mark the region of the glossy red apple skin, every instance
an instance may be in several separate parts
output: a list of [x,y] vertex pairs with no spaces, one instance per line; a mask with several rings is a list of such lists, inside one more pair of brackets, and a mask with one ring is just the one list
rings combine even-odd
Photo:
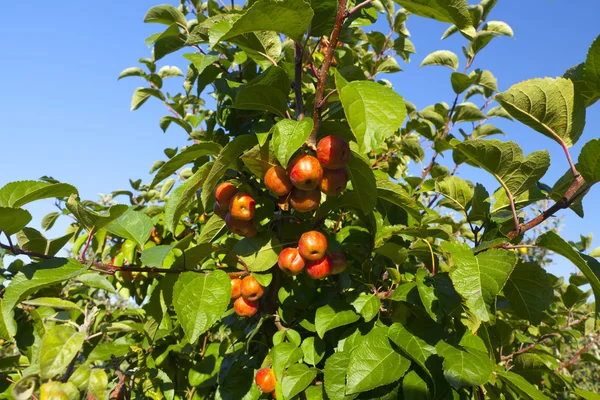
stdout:
[[329,135],[320,140],[317,145],[317,158],[324,169],[339,169],[344,167],[349,160],[351,152],[348,143],[343,139],[337,136]]
[[250,317],[256,314],[258,310],[258,301],[252,301],[248,300],[243,297],[240,297],[234,301],[234,309],[237,315],[244,317]]
[[290,180],[295,187],[302,190],[312,190],[318,187],[323,175],[323,170],[317,158],[310,155],[301,155],[292,163],[289,174]]
[[317,189],[305,191],[294,187],[289,198],[289,202],[292,208],[299,212],[311,212],[318,208],[320,204],[321,198],[321,192]]
[[240,192],[235,194],[231,200],[229,207],[229,212],[233,218],[238,220],[247,221],[251,220],[254,216],[255,212],[255,201],[248,193]]
[[308,275],[313,279],[323,279],[331,273],[331,259],[328,255],[319,260],[308,261],[306,265],[306,270]]
[[272,192],[278,196],[284,196],[291,192],[293,185],[286,171],[283,167],[279,166],[272,166],[266,173],[264,179],[264,183],[267,188]]
[[229,208],[228,206],[224,206],[222,205],[217,201],[214,202],[213,209],[214,213],[220,217],[220,218],[225,219],[226,216],[228,212]]
[[328,246],[326,237],[320,232],[316,231],[310,231],[304,233],[301,237],[298,244],[298,251],[300,255],[305,259],[309,261],[313,261],[320,260],[325,256]]
[[231,298],[234,300],[238,299],[241,295],[241,286],[242,280],[238,278],[233,278],[235,279],[231,279],[231,285],[232,293]]
[[329,255],[331,259],[331,274],[333,275],[338,274],[344,271],[347,267],[347,260],[343,252],[339,251],[330,252]]
[[256,235],[257,231],[254,226],[252,221],[245,221],[233,218],[228,212],[225,218],[226,225],[230,232],[246,237],[252,237]]
[[235,185],[229,182],[224,182],[220,184],[215,188],[215,198],[223,207],[228,208],[232,198],[238,191]]
[[264,293],[264,289],[256,279],[256,278],[250,275],[242,279],[241,286],[240,288],[242,297],[250,301],[256,301],[261,298]]
[[335,169],[336,170],[328,169],[324,170],[323,177],[319,186],[319,189],[328,196],[337,196],[341,194],[345,189],[347,185],[348,180],[348,176],[345,168]]
[[275,391],[277,381],[274,372],[271,368],[262,368],[257,371],[255,378],[255,382],[260,389],[264,393],[270,393]]
[[285,248],[280,254],[278,260],[278,265],[280,269],[289,275],[293,276],[297,275],[302,272],[305,266],[305,261],[299,253],[297,248]]

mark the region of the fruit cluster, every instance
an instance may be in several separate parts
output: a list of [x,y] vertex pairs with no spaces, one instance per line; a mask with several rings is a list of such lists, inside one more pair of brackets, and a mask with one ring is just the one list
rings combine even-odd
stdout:
[[250,275],[242,279],[238,278],[231,279],[231,283],[232,293],[231,297],[234,301],[234,311],[240,316],[244,316],[249,317],[254,315],[257,313],[259,305],[259,300],[264,293],[264,289],[254,277]]
[[223,182],[216,187],[215,192],[215,197],[214,210],[215,214],[219,216],[225,220],[226,225],[230,232],[249,238],[254,236],[258,233],[253,223],[255,211],[255,200],[247,193],[243,192],[239,192],[236,186],[229,182]]
[[310,231],[303,234],[299,240],[297,248],[286,248],[280,254],[278,260],[278,265],[281,270],[292,276],[297,275],[305,269],[308,275],[314,279],[322,279],[331,274],[338,274],[346,269],[347,263],[345,256],[341,251],[335,251],[327,253],[328,245],[326,237],[321,233],[317,231]]
[[287,170],[280,166],[273,166],[265,174],[264,183],[267,188],[279,197],[279,204],[286,204],[289,198],[290,205],[298,212],[311,212],[319,206],[322,192],[329,196],[338,196],[346,187],[348,178],[345,166],[350,156],[350,149],[348,143],[342,138],[330,135],[320,140],[317,145],[316,157],[306,154],[299,155],[289,166]]

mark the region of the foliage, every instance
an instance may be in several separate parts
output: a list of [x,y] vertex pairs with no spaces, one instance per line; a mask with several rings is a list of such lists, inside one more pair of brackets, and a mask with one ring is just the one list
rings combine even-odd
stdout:
[[[498,399],[597,398],[597,308],[589,299],[600,295],[599,249],[589,252],[590,237],[571,244],[556,233],[555,213],[570,209],[583,216],[582,200],[600,178],[598,140],[587,142],[575,163],[568,149],[583,137],[586,110],[600,98],[600,37],[593,43],[584,62],[557,78],[531,79],[498,94],[497,80],[489,69],[472,69],[478,55],[497,37],[514,35],[507,22],[488,20],[496,0],[470,5],[464,0],[318,0],[253,0],[244,5],[182,0],[180,4],[153,6],[144,18],[160,31],[147,39],[153,55],[121,73],[119,78],[137,77],[145,84],[133,93],[132,111],[150,100],[163,102],[169,114],[158,120],[162,130],[182,130],[191,143],[184,149],[165,149],[166,158],[152,165],[152,182],[131,181],[131,190],[113,192],[98,202],[80,199],[75,187],[44,176],[40,181],[13,182],[0,189],[0,278],[5,284],[0,299],[0,398],[121,399],[257,399],[272,396],[281,399]],[[385,76],[400,71],[399,59],[407,63],[415,52],[408,30],[409,18],[428,17],[450,25],[443,38],[456,34],[464,37],[463,57],[442,49],[424,57],[421,66],[449,66],[448,84],[457,96],[419,110],[397,93]],[[543,181],[551,159],[544,149],[525,156],[517,142],[491,139],[487,136],[503,133],[488,120],[501,117],[525,124],[549,146],[561,146],[570,168],[557,183]],[[342,179],[343,185],[302,212],[298,198],[305,199],[294,172],[301,153],[319,156],[306,187],[327,179]],[[32,219],[24,204],[54,197],[59,210],[43,218],[42,229],[49,230],[58,218],[73,218],[66,235],[51,240],[28,225]],[[344,159],[335,177],[320,154],[320,139],[330,135],[342,138]],[[324,234],[318,260],[309,261],[302,247],[294,252],[302,233],[315,230]],[[478,167],[496,179],[499,186],[488,188],[455,175],[462,164]],[[565,258],[582,271],[566,280],[544,271],[554,254]],[[283,186],[289,178],[298,187],[278,198],[265,175],[281,164]],[[310,273],[281,272],[283,249],[300,266]],[[162,57],[181,52],[185,68],[159,65]],[[175,94],[164,91],[164,79],[181,79],[182,90]],[[215,189],[227,181],[239,192],[232,200]],[[436,162],[443,154],[456,163],[452,171]],[[431,159],[417,177],[410,164]],[[260,393],[271,384],[275,378],[274,394]],[[68,258],[56,257],[60,249],[70,249]],[[388,35],[371,28],[387,24]],[[254,383],[257,370],[267,371]],[[116,203],[124,195],[130,205]]]

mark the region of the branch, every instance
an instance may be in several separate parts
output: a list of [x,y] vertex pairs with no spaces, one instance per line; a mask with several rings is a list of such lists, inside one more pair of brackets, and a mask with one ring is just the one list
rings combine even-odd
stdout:
[[316,148],[316,140],[317,134],[321,121],[321,104],[323,100],[326,80],[334,55],[335,48],[336,48],[343,24],[348,15],[347,4],[347,0],[338,0],[338,10],[335,24],[329,39],[329,45],[327,48],[323,63],[317,77],[317,87],[315,96],[313,113],[314,125],[313,129],[307,141],[308,146],[312,148]]
[[520,350],[516,351],[513,353],[506,356],[501,356],[501,360],[510,360],[515,356],[526,352],[534,348],[546,340],[550,338],[560,336],[560,334],[555,332],[556,333],[552,333],[546,334],[540,337],[537,341],[530,345],[522,348]]
[[294,86],[296,106],[296,117],[298,121],[302,120],[305,114],[302,93],[302,83],[303,61],[303,48],[299,42],[295,42],[295,48],[294,46],[295,56],[295,79]]
[[376,0],[366,0],[361,3],[356,5],[356,6],[349,10],[348,14],[347,15],[349,16],[355,13],[361,9],[362,8],[375,1]]
[[571,365],[576,362],[583,353],[584,353],[594,344],[600,339],[600,333],[597,333],[595,337],[588,343],[582,348],[568,361],[562,364],[558,367],[557,372],[559,372],[563,369]]

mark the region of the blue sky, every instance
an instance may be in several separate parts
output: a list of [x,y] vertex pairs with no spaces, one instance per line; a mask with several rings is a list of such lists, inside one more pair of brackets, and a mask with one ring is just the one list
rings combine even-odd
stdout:
[[[182,147],[188,143],[182,130],[175,127],[165,133],[158,127],[158,119],[167,114],[161,102],[151,100],[138,111],[129,112],[132,91],[143,83],[135,77],[117,81],[120,70],[137,64],[138,57],[149,57],[150,51],[143,41],[147,36],[160,30],[162,26],[142,23],[146,10],[161,2],[149,1],[56,2],[25,2],[12,0],[2,6],[7,17],[0,26],[0,34],[7,39],[3,43],[4,62],[0,63],[4,94],[0,100],[0,138],[4,148],[0,156],[0,187],[13,180],[35,179],[47,174],[76,186],[84,199],[98,199],[98,194],[129,187],[128,178],[149,180],[149,168],[155,160],[164,159],[163,148]],[[584,60],[589,46],[600,32],[597,22],[596,0],[579,0],[576,7],[569,7],[559,0],[500,0],[488,19],[508,22],[515,32],[515,38],[496,38],[477,58],[473,68],[490,69],[498,79],[500,91],[513,84],[530,78],[561,75],[566,69]],[[450,70],[442,67],[419,68],[420,61],[432,51],[446,49],[461,53],[462,38],[458,35],[444,41],[439,40],[447,25],[412,16],[407,23],[417,50],[409,65],[400,62],[404,71],[390,77],[396,91],[421,108],[440,101],[452,102],[453,94],[449,81]],[[544,182],[551,184],[567,170],[567,164],[560,147],[550,140],[518,123],[493,121],[528,153],[540,149],[550,150],[552,163]],[[594,188],[583,202],[589,214],[583,220],[568,211],[561,212],[565,217],[563,237],[573,240],[595,231],[600,218],[594,207],[600,200],[600,188]],[[582,146],[587,140],[600,136],[600,104],[588,109],[586,131],[571,153],[576,159]],[[459,176],[484,183],[491,192],[498,186],[484,173],[468,167],[460,167]],[[53,210],[52,201],[42,201],[29,207],[36,228],[45,214]],[[566,274],[576,269],[558,258],[557,266],[549,268],[552,273]],[[178,54],[159,61],[161,66],[166,64],[185,65]],[[64,218],[48,236],[58,236],[69,222]],[[600,234],[594,241],[594,246],[600,246]]]

